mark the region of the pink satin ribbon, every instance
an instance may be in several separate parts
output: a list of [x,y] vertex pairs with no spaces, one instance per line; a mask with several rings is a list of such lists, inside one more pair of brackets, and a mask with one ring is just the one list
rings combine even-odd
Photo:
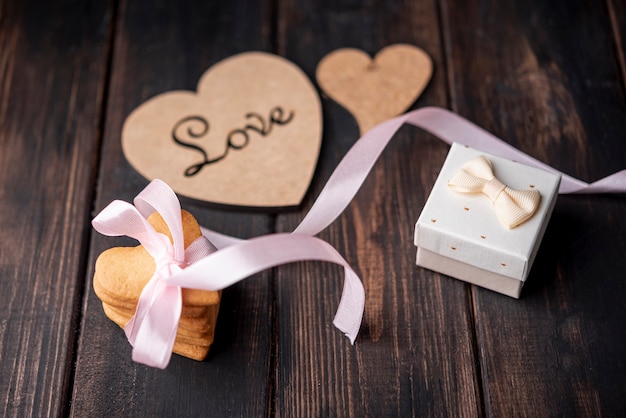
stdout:
[[[287,263],[306,260],[331,261],[344,267],[345,275],[343,292],[333,323],[354,343],[361,324],[365,297],[362,283],[346,261],[330,244],[314,236],[331,224],[345,209],[358,191],[383,149],[402,125],[408,123],[428,131],[449,144],[458,142],[483,151],[562,175],[559,193],[626,193],[626,169],[590,184],[569,176],[527,155],[459,116],[445,109],[428,107],[410,112],[377,125],[358,140],[338,165],[309,212],[293,232],[270,234],[245,241],[202,228],[205,240],[200,239],[185,251],[182,247],[182,231],[179,202],[169,187],[159,180],[154,180],[135,199],[136,208],[126,202],[114,201],[93,220],[94,228],[103,234],[112,236],[125,235],[138,239],[157,262],[157,270],[141,294],[136,313],[125,329],[129,341],[133,346],[133,360],[155,367],[166,368],[170,358],[182,305],[180,293],[181,287],[211,290],[223,289],[265,269]],[[155,232],[145,219],[152,211],[158,211],[164,218],[173,236],[173,244],[164,236]]]
[[[296,261],[313,260],[332,262],[343,266],[345,273],[343,293],[333,322],[353,343],[358,333],[363,315],[365,295],[360,279],[343,258],[330,244],[318,238],[299,234],[272,234],[244,241],[236,239],[225,240],[215,239],[222,250],[217,251],[216,247],[204,236],[197,239],[185,251],[183,236],[180,204],[174,193],[167,184],[158,179],[152,181],[134,200],[134,205],[117,200],[108,205],[92,222],[95,229],[104,235],[113,236],[127,235],[138,240],[155,260],[156,264],[155,272],[142,292],[134,315],[124,329],[129,342],[133,345],[132,359],[137,362],[164,369],[170,360],[182,307],[181,287],[208,290],[220,290],[268,268]],[[164,235],[156,232],[146,218],[155,211],[161,214],[172,234],[173,243]]]
[[[167,284],[166,279],[180,272],[189,265],[218,250],[203,236],[197,239],[185,250],[180,205],[176,195],[166,184],[159,180],[155,180],[136,197],[133,205],[117,200],[108,205],[92,222],[95,229],[104,235],[113,236],[125,235],[137,239],[156,262],[155,272],[143,290],[138,302],[135,314],[124,328],[129,341],[134,347],[132,357],[134,361],[162,368],[169,362],[177,330],[182,307],[181,287]],[[155,211],[160,213],[172,234],[172,244],[167,236],[157,232],[147,221],[147,217]]]

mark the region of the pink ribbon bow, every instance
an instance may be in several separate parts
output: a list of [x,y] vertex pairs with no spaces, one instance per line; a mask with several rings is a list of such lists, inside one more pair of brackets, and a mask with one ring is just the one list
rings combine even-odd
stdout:
[[[154,273],[140,295],[135,314],[124,328],[128,341],[134,346],[132,357],[134,361],[158,367],[167,365],[172,351],[182,307],[182,298],[180,286],[168,284],[167,279],[181,272],[183,268],[216,251],[214,247],[205,236],[198,237],[185,251],[180,205],[173,191],[163,181],[155,180],[134,199],[135,206],[117,199],[104,209],[92,222],[95,229],[104,235],[113,236],[125,235],[137,239],[148,253],[154,258],[156,266]],[[172,235],[172,242],[164,235],[155,231],[146,218],[154,211],[160,212]]]
[[[291,262],[306,260],[327,261],[343,265],[345,273],[343,293],[333,322],[353,343],[360,327],[364,306],[364,291],[361,281],[348,264],[330,244],[313,236],[327,227],[341,214],[354,197],[381,153],[399,128],[406,123],[422,128],[449,144],[460,142],[477,149],[562,175],[559,193],[626,193],[626,169],[589,184],[565,174],[529,156],[463,118],[445,109],[426,107],[402,115],[377,125],[356,142],[338,165],[308,213],[292,234],[272,234],[244,241],[202,228],[203,233],[219,250],[211,253],[210,243],[200,244],[197,256],[186,255],[179,237],[170,249],[146,221],[144,216],[153,210],[158,210],[164,218],[172,216],[172,225],[167,224],[173,235],[180,229],[175,212],[180,213],[180,207],[174,193],[162,181],[154,180],[135,200],[136,209],[126,203],[117,201],[110,204],[93,222],[95,229],[106,235],[127,235],[147,242],[153,250],[152,255],[159,257],[157,272],[142,294],[134,317],[126,328],[133,348],[133,360],[164,369],[169,360],[175,335],[173,318],[180,308],[167,303],[170,299],[176,302],[181,287],[209,290],[223,289],[251,275],[271,267]],[[168,326],[160,327],[162,316],[169,321]],[[139,209],[141,216],[134,214]]]
[[[129,342],[133,345],[132,357],[134,361],[158,368],[165,368],[170,360],[182,307],[181,287],[208,290],[220,290],[258,272],[278,265],[301,260],[315,260],[328,261],[343,265],[346,272],[343,292],[334,323],[353,343],[360,327],[364,304],[364,290],[360,280],[348,264],[331,245],[315,237],[296,234],[273,234],[247,241],[217,239],[230,247],[219,250],[204,236],[198,238],[185,250],[179,201],[173,191],[162,180],[153,180],[134,200],[134,205],[117,200],[108,205],[92,222],[95,229],[104,235],[113,236],[125,235],[137,239],[155,260],[156,269],[140,296],[135,313],[124,329]],[[163,217],[172,235],[172,244],[165,235],[156,232],[147,220],[147,216],[156,211]]]

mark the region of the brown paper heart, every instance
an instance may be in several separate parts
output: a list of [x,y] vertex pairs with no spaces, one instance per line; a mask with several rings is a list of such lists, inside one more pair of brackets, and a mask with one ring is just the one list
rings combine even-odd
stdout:
[[160,178],[171,186],[177,193],[200,200],[227,205],[266,208],[296,206],[300,203],[308,187],[316,165],[321,143],[322,119],[320,100],[315,88],[302,71],[292,63],[275,55],[259,52],[249,52],[227,58],[207,70],[198,83],[197,93],[189,91],[170,91],[152,98],[133,111],[125,121],[122,132],[122,147],[126,158],[137,171],[149,180]]
[[402,113],[419,97],[429,81],[432,74],[432,61],[424,51],[414,46],[403,44],[395,44],[382,49],[373,60],[364,51],[348,48],[336,50],[324,57],[317,67],[316,76],[318,84],[327,95],[352,113],[356,120],[362,135],[377,124]]

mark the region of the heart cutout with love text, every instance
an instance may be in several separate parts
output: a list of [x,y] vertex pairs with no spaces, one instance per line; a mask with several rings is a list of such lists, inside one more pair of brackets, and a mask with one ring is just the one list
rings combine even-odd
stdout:
[[257,52],[247,52],[230,57],[214,65],[203,74],[198,84],[197,92],[179,90],[163,93],[143,103],[127,117],[122,130],[122,147],[126,158],[139,173],[150,180],[158,178],[166,182],[179,194],[196,199],[224,205],[263,208],[293,207],[299,205],[307,190],[316,166],[322,139],[322,117],[320,99],[313,85],[302,71],[290,61],[272,54]]
[[347,48],[336,50],[325,56],[318,65],[316,72],[317,82],[326,94],[349,111],[355,118],[362,135],[374,126],[407,110],[423,91],[431,78],[433,67],[430,57],[422,49],[406,44],[395,44],[383,48],[373,59],[365,52],[357,49]]

